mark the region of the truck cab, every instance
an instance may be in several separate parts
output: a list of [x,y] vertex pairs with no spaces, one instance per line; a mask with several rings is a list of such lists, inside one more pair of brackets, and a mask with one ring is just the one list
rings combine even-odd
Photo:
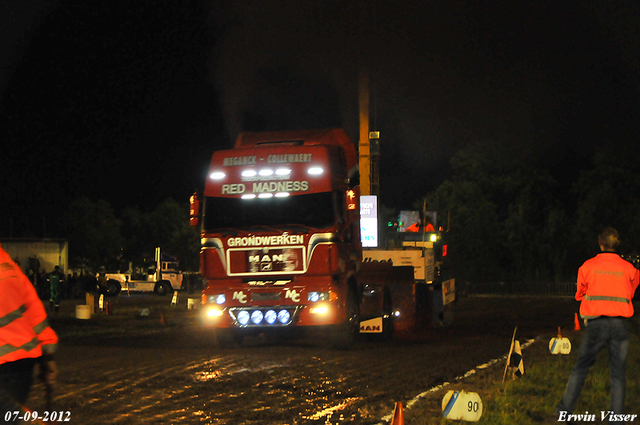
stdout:
[[204,321],[221,339],[236,338],[249,334],[292,329],[331,328],[333,337],[347,342],[358,329],[358,310],[357,267],[362,257],[359,228],[359,213],[355,146],[342,129],[311,130],[239,134],[233,149],[214,152],[203,194],[193,195],[191,207],[191,223],[201,229],[201,273],[205,281],[202,297]]

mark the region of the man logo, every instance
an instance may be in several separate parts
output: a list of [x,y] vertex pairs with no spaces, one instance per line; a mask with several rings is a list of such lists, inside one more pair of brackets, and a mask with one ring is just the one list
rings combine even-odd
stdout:
[[283,261],[283,255],[275,254],[271,256],[267,255],[249,255],[249,262],[252,266],[252,271],[258,271],[256,270],[258,263],[260,271],[267,272],[274,270],[274,263],[278,264]]
[[382,331],[382,329],[378,326],[361,326],[360,328],[360,332],[365,333],[381,333]]
[[383,326],[382,317],[378,317],[360,322],[360,333],[383,333]]
[[269,255],[250,255],[249,258],[249,262],[253,263],[256,262],[260,262],[264,263],[269,262],[282,262],[283,260],[283,255],[281,254],[279,255],[275,254],[270,257]]

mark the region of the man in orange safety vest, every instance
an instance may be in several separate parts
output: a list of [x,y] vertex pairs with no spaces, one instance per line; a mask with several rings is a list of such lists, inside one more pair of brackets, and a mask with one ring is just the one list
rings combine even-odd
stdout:
[[49,325],[44,307],[35,290],[33,285],[7,253],[0,246],[0,412],[11,412],[22,409],[28,397],[33,380],[34,366],[38,365],[40,369],[39,376],[49,390],[56,377],[57,371],[53,356],[58,340],[57,335]]
[[632,301],[635,291],[639,284],[640,272],[630,263],[622,258],[615,252],[620,242],[618,231],[608,226],[599,234],[598,241],[601,251],[598,255],[588,260],[578,270],[576,300],[581,301],[580,314],[585,320],[586,325],[575,365],[570,376],[562,399],[556,409],[559,420],[567,420],[575,405],[587,374],[602,349],[606,346],[609,352],[609,361],[611,388],[610,412],[620,415],[624,413],[624,405],[626,386],[625,374],[627,353],[629,344],[627,321],[634,313]]

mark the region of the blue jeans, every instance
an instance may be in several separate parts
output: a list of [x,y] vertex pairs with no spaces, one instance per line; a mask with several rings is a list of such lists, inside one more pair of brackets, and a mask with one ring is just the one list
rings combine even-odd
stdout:
[[588,321],[578,354],[577,360],[569,378],[563,397],[557,408],[558,411],[572,412],[579,397],[585,379],[589,370],[594,363],[599,353],[607,345],[609,354],[609,371],[611,387],[611,400],[610,409],[618,414],[624,413],[625,390],[626,384],[625,376],[626,362],[629,344],[627,325],[627,319],[618,317],[602,317]]

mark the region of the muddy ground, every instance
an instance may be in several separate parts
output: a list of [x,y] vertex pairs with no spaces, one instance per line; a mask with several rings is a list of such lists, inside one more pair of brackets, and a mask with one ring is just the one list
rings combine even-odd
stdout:
[[[383,424],[397,401],[407,402],[430,388],[455,379],[476,366],[507,354],[515,326],[521,340],[539,337],[544,345],[556,333],[558,325],[571,330],[578,305],[571,297],[542,298],[520,297],[471,297],[458,300],[452,306],[453,322],[447,326],[389,341],[360,340],[348,351],[333,350],[319,340],[310,338],[275,344],[262,337],[250,338],[234,349],[221,349],[213,345],[200,325],[196,311],[187,309],[187,294],[180,295],[177,306],[171,306],[171,296],[121,295],[111,300],[113,315],[98,313],[89,320],[75,319],[75,306],[84,300],[65,300],[58,316],[52,316],[51,321],[61,338],[57,361],[60,372],[54,395],[53,409],[70,412],[70,423],[85,424],[295,424]],[[44,411],[43,386],[34,386],[28,406],[33,409]],[[139,317],[140,308],[149,308],[149,316]]]

